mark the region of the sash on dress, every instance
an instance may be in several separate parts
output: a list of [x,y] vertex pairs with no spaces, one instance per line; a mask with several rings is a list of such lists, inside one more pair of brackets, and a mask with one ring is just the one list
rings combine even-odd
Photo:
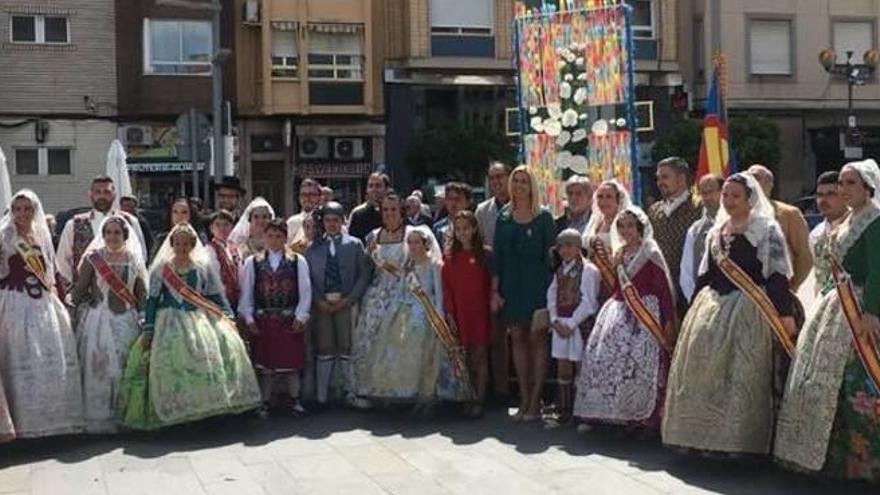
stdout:
[[744,270],[725,254],[719,253],[717,261],[717,265],[724,275],[742,292],[756,304],[762,315],[770,326],[776,338],[790,358],[794,355],[795,347],[794,342],[784,326],[778,312],[764,290],[758,286]]
[[637,289],[632,283],[625,271],[624,266],[618,265],[618,277],[620,284],[623,298],[628,307],[643,326],[648,329],[662,349],[671,355],[673,350],[665,330],[655,316],[647,307],[641,297]]
[[24,261],[26,270],[36,277],[46,291],[50,291],[52,286],[51,282],[47,280],[46,267],[39,254],[24,240],[19,240],[16,244],[16,250]]
[[863,315],[851,278],[834,255],[830,252],[826,255],[829,262],[836,289],[853,341],[853,345],[865,370],[875,386],[875,390],[880,390],[880,357],[877,353],[878,343],[874,335],[869,332],[865,335],[861,335],[858,329]]
[[611,263],[603,249],[601,253],[595,249],[591,249],[588,256],[590,260],[598,269],[602,279],[609,291],[613,291],[615,287],[616,279]]
[[412,270],[407,276],[407,285],[410,291],[416,298],[422,306],[430,325],[448,354],[453,367],[454,374],[464,385],[464,389],[471,393],[472,389],[470,382],[468,369],[466,365],[464,350],[462,346],[458,330],[454,325],[450,325],[439,313],[424,290],[418,277]]
[[205,311],[209,314],[218,318],[225,319],[230,319],[220,306],[206,298],[190,286],[176,274],[169,264],[165,264],[162,269],[162,276],[164,281],[181,296],[183,300]]
[[235,299],[239,297],[240,290],[238,286],[238,274],[225,248],[216,241],[212,241],[210,245],[214,251],[218,260],[220,267],[220,272],[221,278],[226,288]]
[[112,269],[105,259],[98,252],[93,252],[87,258],[98,274],[108,285],[114,294],[121,300],[133,308],[137,308],[138,302],[134,294],[131,290]]

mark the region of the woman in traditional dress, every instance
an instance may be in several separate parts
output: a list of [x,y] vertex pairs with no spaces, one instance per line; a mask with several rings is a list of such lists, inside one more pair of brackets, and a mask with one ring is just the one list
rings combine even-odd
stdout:
[[695,298],[684,320],[670,369],[665,412],[662,422],[663,443],[673,446],[732,455],[769,453],[774,423],[774,349],[778,340],[790,353],[791,339],[796,332],[788,281],[792,272],[784,237],[775,219],[772,206],[753,177],[748,174],[735,174],[727,179],[722,189],[722,208],[706,239],[707,251],[700,266]]
[[592,205],[592,213],[584,233],[584,243],[589,260],[599,268],[602,280],[599,303],[603,304],[610,296],[617,284],[611,257],[611,230],[617,215],[631,204],[628,192],[615,180],[608,180],[601,183],[594,193]]
[[139,313],[146,298],[146,270],[136,238],[130,231],[127,222],[123,217],[114,215],[106,218],[101,227],[101,235],[94,240],[83,257],[78,270],[79,276],[70,296],[72,305],[78,309],[77,337],[82,373],[83,395],[86,431],[90,433],[114,433],[117,429],[116,422],[119,384],[130,347],[140,332]]
[[233,215],[229,211],[220,210],[210,215],[208,227],[211,233],[211,241],[207,244],[209,259],[212,269],[219,273],[224,286],[227,300],[233,309],[237,308],[240,291],[239,273],[244,263],[237,247],[229,239],[234,221]]
[[403,221],[402,202],[398,196],[390,194],[381,202],[382,226],[367,235],[367,248],[374,266],[374,272],[372,281],[360,303],[357,322],[352,338],[352,357],[357,393],[361,398],[357,402],[357,406],[368,407],[370,402],[364,398],[376,395],[376,386],[372,382],[377,355],[372,349],[379,336],[390,323],[390,318],[403,303],[404,296],[403,269],[406,258],[405,239],[405,226]]
[[275,214],[271,205],[263,197],[256,197],[249,204],[230,234],[228,240],[237,247],[243,260],[265,248],[264,235],[265,229],[271,219],[275,219]]
[[852,211],[830,234],[828,262],[839,267],[837,285],[825,286],[817,309],[800,334],[786,389],[778,423],[774,453],[787,466],[811,472],[822,471],[830,476],[878,481],[880,477],[880,386],[878,373],[867,373],[866,369],[877,369],[877,344],[880,340],[880,190],[880,169],[873,159],[844,165],[839,176],[840,194]]
[[624,425],[629,429],[658,430],[663,408],[667,375],[671,351],[669,325],[674,319],[674,306],[669,271],[659,247],[653,238],[653,230],[647,215],[637,206],[628,206],[619,213],[612,227],[613,265],[618,282],[613,293],[599,312],[583,353],[581,371],[576,388],[575,415],[589,423],[596,422]]
[[0,381],[4,386],[10,415],[18,438],[29,438],[80,432],[83,425],[82,391],[75,339],[67,310],[57,296],[55,285],[55,255],[41,202],[31,190],[22,190],[15,194],[0,224],[0,330]]
[[132,347],[121,384],[121,419],[124,426],[135,429],[151,429],[198,420],[217,415],[236,414],[257,408],[261,402],[260,390],[245,347],[235,327],[219,276],[210,266],[206,249],[200,242],[194,229],[189,224],[180,224],[171,231],[150,268],[149,298],[146,304],[144,331]]
[[184,198],[177,198],[169,205],[166,217],[166,230],[158,234],[153,245],[153,252],[149,254],[154,258],[159,249],[173,228],[177,225],[183,223],[191,223],[193,216],[193,209],[188,199]]
[[530,168],[524,165],[516,168],[510,176],[509,185],[511,202],[499,212],[493,243],[493,284],[492,307],[498,314],[499,320],[511,336],[514,362],[519,386],[520,402],[518,411],[513,416],[514,420],[535,420],[541,417],[541,398],[548,356],[546,327],[538,328],[534,326],[536,310],[546,308],[546,292],[551,280],[551,264],[550,251],[555,242],[555,223],[549,211],[541,206],[537,180]]
[[[369,385],[369,398],[397,402],[415,402],[422,407],[440,400],[457,400],[461,394],[461,386],[454,375],[447,352],[438,338],[426,305],[433,306],[433,312],[442,320],[444,314],[441,278],[442,254],[439,245],[431,231],[426,226],[406,227],[406,249],[407,257],[402,273],[405,285],[401,303],[393,313],[389,314],[371,345],[371,356],[367,359],[373,363],[366,381]],[[427,298],[421,301],[415,292],[421,288]]]

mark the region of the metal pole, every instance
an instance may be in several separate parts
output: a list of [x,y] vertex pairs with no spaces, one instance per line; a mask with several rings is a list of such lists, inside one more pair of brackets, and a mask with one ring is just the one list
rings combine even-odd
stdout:
[[[225,160],[223,130],[223,89],[221,51],[221,5],[220,0],[213,0],[212,45],[212,98],[213,132],[214,178],[215,185],[220,183],[225,170]],[[208,206],[207,196],[209,192],[205,191],[206,199],[204,206]],[[206,170],[206,183],[208,170]]]
[[198,136],[198,132],[196,120],[196,110],[193,108],[189,108],[189,138],[190,156],[192,164],[192,192],[191,196],[196,197],[198,196],[198,170],[197,166],[198,160],[198,144],[197,140]]
[[710,0],[710,44],[709,57],[713,56],[714,52],[721,50],[722,39],[721,34],[722,25],[721,20],[721,0]]

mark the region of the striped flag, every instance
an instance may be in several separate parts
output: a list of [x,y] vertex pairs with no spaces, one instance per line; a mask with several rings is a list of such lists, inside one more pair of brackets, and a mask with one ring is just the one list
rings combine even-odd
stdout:
[[718,174],[725,177],[736,171],[735,157],[729,135],[726,113],[724,106],[723,93],[719,76],[721,63],[716,63],[713,71],[712,82],[710,86],[708,98],[706,103],[700,151],[696,175],[697,182],[704,175],[711,173]]

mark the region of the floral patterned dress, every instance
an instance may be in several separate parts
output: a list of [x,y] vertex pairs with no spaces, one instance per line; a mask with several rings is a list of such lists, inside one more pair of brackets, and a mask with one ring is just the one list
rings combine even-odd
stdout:
[[[799,336],[796,353],[787,382],[776,435],[775,456],[787,466],[798,470],[821,471],[833,477],[880,481],[880,392],[867,374],[853,346],[852,336],[835,287],[829,284],[825,288],[815,313],[810,318]],[[846,219],[832,236],[830,247],[842,262],[854,285],[864,314],[880,315],[880,209],[872,205]]]
[[[260,390],[244,344],[231,319],[216,317],[184,300],[161,276],[161,270],[153,270],[150,282],[150,295],[146,303],[145,329],[153,329],[152,344],[146,347],[143,333],[131,348],[121,384],[121,421],[124,426],[134,429],[151,429],[203,419],[211,416],[240,413],[258,407],[261,401]],[[218,305],[230,316],[231,310],[225,298],[218,274],[208,267],[197,266],[178,276],[198,292]]]

